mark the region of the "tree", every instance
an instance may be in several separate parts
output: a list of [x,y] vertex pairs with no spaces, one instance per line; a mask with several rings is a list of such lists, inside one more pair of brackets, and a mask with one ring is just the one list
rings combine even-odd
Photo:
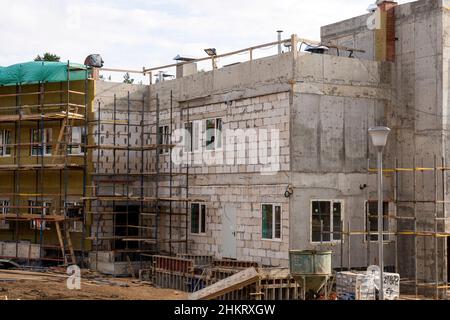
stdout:
[[124,78],[123,84],[124,83],[129,84],[133,84],[135,80],[131,78],[129,73],[128,72],[124,75],[123,79]]
[[110,75],[106,78],[102,73],[99,77],[100,80],[103,81],[112,81],[112,79],[111,75]]
[[47,52],[41,57],[39,54],[34,60],[35,61],[41,61],[56,62],[60,62],[60,57],[58,55]]

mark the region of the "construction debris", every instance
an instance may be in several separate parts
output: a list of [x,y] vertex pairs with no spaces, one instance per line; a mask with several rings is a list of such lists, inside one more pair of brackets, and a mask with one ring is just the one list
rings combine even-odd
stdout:
[[21,268],[20,265],[11,260],[1,259],[0,260],[0,269],[6,269]]
[[258,271],[253,267],[236,274],[213,285],[196,292],[189,295],[189,300],[209,300],[217,298],[223,295],[233,291],[239,290],[247,285],[251,284],[260,279],[260,275]]
[[69,300],[73,299],[80,300],[91,299],[102,300],[145,300],[186,299],[186,294],[172,290],[154,288],[144,283],[140,283],[130,279],[116,279],[99,275],[88,270],[82,270],[82,275],[81,284],[82,290],[68,290],[66,281],[69,275],[63,274],[58,270],[45,269],[45,271],[37,272],[18,270],[0,270],[0,282],[1,286],[0,291],[0,300],[3,300],[3,295],[10,300],[15,300],[19,299],[24,300],[63,299]]

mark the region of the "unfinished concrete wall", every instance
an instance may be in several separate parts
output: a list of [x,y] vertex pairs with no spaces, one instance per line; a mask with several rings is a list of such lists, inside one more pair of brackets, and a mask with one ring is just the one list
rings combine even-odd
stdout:
[[23,241],[17,242],[9,241],[11,242],[6,242],[0,241],[0,256],[7,258],[17,258],[27,260],[37,260],[40,258],[40,254],[41,248],[39,244],[32,244],[31,242]]
[[[442,101],[443,105],[442,110],[443,132],[444,143],[444,157],[447,161],[450,157],[450,144],[446,133],[450,128],[450,97],[449,93],[450,89],[450,35],[448,31],[450,28],[450,1],[443,1],[443,14],[442,29],[443,35],[442,80]],[[450,220],[447,220],[445,226],[445,231],[450,233]],[[447,178],[445,182],[448,190],[449,190],[449,182]],[[446,209],[447,213],[450,209],[450,206],[447,205]],[[448,201],[448,192],[445,197]],[[448,262],[448,257],[447,258],[447,264]]]
[[[360,49],[365,51],[364,53],[358,52],[354,53],[354,57],[369,60],[375,60],[375,44],[376,34],[374,30],[369,30],[367,26],[367,21],[371,15],[369,14],[364,15],[353,18],[325,26],[321,27],[321,41],[326,44],[328,43]],[[347,52],[339,52],[335,49],[330,49],[329,55],[345,55]]]
[[[395,7],[396,56],[393,73],[394,77],[393,90],[389,91],[391,103],[386,108],[386,124],[394,130],[390,138],[391,146],[386,153],[392,166],[396,157],[400,168],[433,168],[437,158],[437,167],[441,166],[442,158],[448,159],[448,144],[446,135],[448,100],[448,60],[446,47],[448,23],[448,2],[440,0],[422,0]],[[415,181],[413,173],[402,172],[398,176],[398,198],[401,202],[397,209],[397,215],[406,219],[398,219],[398,228],[400,232],[414,231],[414,222],[411,217],[417,216],[417,231],[435,232],[434,215],[441,217],[445,214],[441,204],[437,209],[434,203],[436,192],[434,171],[421,171],[416,174]],[[398,240],[398,264],[400,273],[406,278],[415,278],[417,264],[417,274],[419,281],[436,281],[436,263],[438,271],[438,280],[446,280],[446,262],[444,241],[438,240],[438,261],[435,256],[436,241],[433,237],[415,237],[401,236]],[[365,25],[366,15],[321,28],[322,40],[340,42],[350,38],[349,43],[357,43],[353,39],[362,38],[376,46],[376,39],[372,39]],[[442,195],[442,178],[439,173],[438,182],[438,199],[447,200],[448,194]],[[438,222],[438,231],[445,231],[444,223]],[[414,211],[413,200],[424,201],[429,203],[417,204]]]
[[[209,165],[190,163],[189,191],[189,197],[203,199],[207,207],[206,235],[192,235],[188,221],[189,250],[195,254],[213,254],[219,257],[224,256],[224,221],[226,217],[225,210],[233,210],[236,214],[236,224],[234,228],[236,240],[235,250],[237,259],[256,261],[266,265],[278,265],[287,266],[289,239],[289,202],[283,195],[287,185],[287,176],[286,172],[289,168],[289,96],[290,86],[288,82],[292,77],[292,54],[284,54],[211,71],[203,72],[171,81],[159,83],[151,86],[152,104],[150,108],[153,114],[156,110],[156,102],[158,97],[161,119],[161,125],[168,124],[171,92],[173,97],[173,128],[184,128],[185,122],[218,118],[222,119],[223,131],[232,130],[246,130],[277,129],[280,134],[280,172],[270,177],[261,175],[261,165],[254,164],[247,158],[250,153],[257,151],[254,146],[247,147],[246,156],[242,157],[236,154],[233,164],[219,163]],[[282,206],[282,240],[271,241],[262,240],[262,228],[261,207],[263,203],[275,203]],[[225,161],[230,154],[228,149],[214,152],[205,152],[213,158],[223,156]],[[172,235],[175,239],[184,237],[184,229],[172,230]],[[184,246],[173,243],[172,248],[173,252],[182,251]],[[179,217],[173,224],[180,223],[183,227],[186,217]],[[160,191],[166,194],[168,190],[161,187]],[[168,162],[168,156],[164,156],[164,163]]]
[[[400,167],[434,167],[434,157],[436,157],[439,165],[446,152],[444,148],[446,139],[443,129],[443,115],[446,111],[442,100],[448,88],[443,88],[443,37],[444,33],[442,1],[429,0],[406,4],[396,8],[396,27],[398,36],[396,64],[397,78],[397,88],[393,121],[393,125],[397,132],[397,151],[396,156],[399,160]],[[435,239],[431,237],[419,237],[415,240],[410,237],[400,237],[399,242],[399,267],[403,276],[414,276],[415,272],[414,258],[417,258],[417,270],[418,278],[428,282],[433,281],[437,263],[441,280],[445,267],[441,258],[436,261],[435,256]],[[414,188],[414,178],[412,174],[402,176],[399,192],[399,199],[408,200],[435,201],[435,179],[433,173],[423,173],[416,176],[416,188]],[[434,216],[437,208],[431,203],[418,206],[415,214],[412,203],[406,203],[398,207],[398,216],[410,216],[417,215],[417,230],[435,232]],[[399,231],[415,230],[411,221],[399,220]],[[439,257],[442,256],[442,247],[438,244]],[[442,216],[442,209],[438,208],[437,215]],[[417,158],[414,165],[413,157]]]
[[[334,244],[312,245],[310,227],[310,202],[315,199],[339,199],[345,202],[344,223],[350,222],[357,228],[364,228],[364,208],[368,190],[360,190],[360,185],[367,184],[375,191],[375,183],[366,175],[367,159],[373,153],[367,141],[367,127],[384,123],[388,95],[386,91],[390,88],[390,66],[371,61],[322,55],[301,54],[297,59],[289,53],[156,84],[150,86],[149,121],[154,124],[158,113],[160,126],[171,125],[173,129],[184,128],[186,121],[222,118],[223,133],[229,130],[241,130],[241,135],[253,131],[276,129],[279,134],[279,168],[271,175],[261,174],[262,164],[251,163],[253,151],[258,151],[255,145],[249,147],[245,155],[237,156],[231,164],[226,161],[230,150],[205,151],[211,158],[224,156],[225,162],[210,164],[191,162],[189,168],[189,197],[204,200],[207,207],[206,232],[201,235],[191,234],[188,214],[189,252],[196,254],[213,254],[219,257],[228,257],[223,245],[227,245],[226,228],[230,228],[226,212],[231,209],[236,215],[235,226],[231,225],[235,239],[235,258],[259,262],[264,265],[288,266],[288,249],[332,249],[334,254],[333,266],[340,266],[340,247]],[[273,204],[281,206],[281,238],[274,240],[265,240],[262,236],[262,204]],[[352,239],[351,267],[367,265],[366,260],[375,258],[369,251],[377,249],[370,245],[368,250],[363,239]],[[172,225],[181,227],[172,229],[172,239],[182,239],[185,235],[186,216],[172,217]],[[111,110],[111,95],[118,90],[122,94],[129,89],[102,84],[110,92],[107,106]],[[168,217],[161,219],[160,238],[168,239]],[[160,156],[160,170],[167,171],[170,159],[166,153]],[[175,241],[170,249],[166,243],[160,249],[175,252],[183,251],[184,247]],[[168,195],[168,185],[166,181],[159,183],[159,195]],[[285,192],[290,184],[295,188],[293,198],[286,197]],[[182,186],[184,177],[177,177],[173,182],[175,186]],[[183,195],[182,188],[175,187],[175,194]],[[111,230],[112,226],[105,221],[102,228]],[[149,161],[148,165],[155,170],[156,163]],[[156,127],[152,127],[152,136],[156,137]],[[100,98],[104,100],[102,91],[98,89]],[[171,108],[173,123],[169,124]],[[104,152],[100,160],[107,160]],[[236,148],[237,140],[231,145]],[[268,152],[273,153],[270,145]]]
[[[257,145],[248,145],[245,155],[234,154],[232,164],[216,165],[193,165],[190,170],[195,176],[190,187],[190,193],[195,197],[202,197],[208,205],[207,235],[203,236],[189,235],[193,242],[191,247],[194,253],[200,254],[209,253],[222,257],[223,253],[224,237],[223,233],[225,214],[224,210],[231,206],[236,210],[236,243],[237,259],[255,261],[265,265],[287,266],[289,242],[289,201],[283,196],[287,185],[287,177],[283,174],[289,170],[289,96],[287,92],[273,94],[240,99],[227,104],[225,103],[190,109],[190,119],[207,119],[213,117],[221,117],[223,122],[223,129],[225,133],[229,130],[239,130],[243,133],[249,130],[276,129],[279,133],[279,151],[280,155],[279,172],[274,172],[271,176],[262,177],[262,171],[263,165],[257,162],[252,162],[251,154],[255,151],[254,155],[258,158],[258,150]],[[261,208],[262,204],[276,204],[282,206],[282,235],[280,240],[263,240],[262,235],[262,217]],[[230,155],[230,150],[226,148],[223,152],[227,160]],[[235,139],[232,147],[235,148],[239,140]],[[268,153],[272,152],[270,147]]]
[[[285,55],[263,59],[152,86],[152,94],[167,102],[169,91],[173,92],[180,107],[185,109],[184,119],[188,108],[190,121],[218,117],[223,119],[224,129],[256,129],[274,127],[280,130],[281,142],[281,172],[273,177],[262,177],[257,166],[251,165],[229,166],[192,166],[190,171],[196,175],[190,181],[190,193],[205,200],[208,205],[207,234],[202,236],[190,235],[192,252],[202,254],[209,253],[222,256],[224,207],[234,205],[237,209],[237,258],[275,265],[287,265],[288,254],[287,243],[291,249],[321,248],[310,241],[310,200],[315,199],[341,199],[345,201],[345,221],[354,221],[356,229],[364,227],[366,191],[361,191],[359,187],[369,182],[366,173],[368,156],[373,154],[367,140],[367,128],[372,125],[385,123],[385,115],[391,83],[391,66],[363,60],[319,55],[302,54],[295,62],[292,55]],[[262,203],[280,203],[283,208],[283,229],[282,242],[261,240],[261,207]],[[350,264],[354,267],[366,265],[366,259],[374,260],[374,256],[366,253],[377,249],[372,244],[368,250],[363,238],[352,240],[355,253]],[[302,191],[295,191],[295,198],[288,199],[283,195],[289,183]],[[335,256],[334,265],[340,266],[340,248],[331,244]],[[388,263],[393,264],[391,243],[387,249]],[[193,88],[181,83],[193,81],[200,86]],[[214,77],[214,85],[201,79]],[[291,89],[288,83],[292,78],[296,83]],[[200,92],[204,84],[211,92]],[[341,172],[340,183],[332,183]],[[371,190],[376,190],[376,184],[370,181]],[[328,249],[331,245],[323,245],[322,249]]]
[[[387,63],[378,63],[371,61],[338,57],[330,55],[303,55],[299,57],[298,70],[299,83],[293,86],[291,145],[292,181],[295,188],[294,195],[291,200],[291,209],[290,226],[297,231],[291,234],[291,249],[333,250],[333,267],[362,267],[377,263],[377,245],[367,241],[364,235],[353,235],[350,240],[346,235],[342,241],[318,243],[312,241],[311,220],[312,200],[340,201],[343,205],[342,222],[345,231],[363,231],[366,227],[365,201],[376,199],[376,177],[367,173],[369,158],[374,169],[375,154],[368,137],[367,129],[375,125],[386,125],[390,100],[389,93],[392,86],[391,65]],[[394,243],[390,240],[386,247],[386,265],[394,266]],[[392,188],[390,178],[387,179],[385,200],[392,201],[391,194]],[[394,229],[393,223],[389,228]]]
[[[102,81],[96,81],[96,93],[91,118],[92,124],[90,130],[90,145],[115,146],[127,147],[129,142],[132,147],[141,146],[141,133],[142,110],[148,107],[148,86],[142,85],[131,85],[114,83]],[[90,154],[91,163],[89,169],[93,174],[93,183],[90,187],[93,196],[109,196],[113,195],[122,196],[139,196],[141,191],[139,177],[126,174],[136,174],[141,172],[142,160],[141,151],[131,151],[106,149],[91,149]],[[105,238],[114,236],[114,208],[111,202],[91,201],[91,210],[95,213],[91,230],[91,237]],[[94,241],[94,250],[112,250],[111,241]],[[151,195],[151,191],[149,187],[145,191],[146,196]],[[147,157],[144,166],[149,166]],[[99,182],[100,188],[93,188]],[[139,205],[139,203],[129,203],[129,205]],[[100,127],[96,121],[100,119]],[[149,121],[148,114],[145,121]],[[115,205],[122,205],[121,201]],[[143,138],[149,139],[148,135]],[[114,117],[114,108],[116,112]]]

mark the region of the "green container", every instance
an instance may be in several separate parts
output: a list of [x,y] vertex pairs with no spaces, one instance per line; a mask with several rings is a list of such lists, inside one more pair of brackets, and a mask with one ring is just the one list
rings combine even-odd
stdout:
[[326,276],[332,274],[331,260],[332,252],[328,251],[292,250],[290,253],[290,271],[293,276],[321,276],[319,275]]

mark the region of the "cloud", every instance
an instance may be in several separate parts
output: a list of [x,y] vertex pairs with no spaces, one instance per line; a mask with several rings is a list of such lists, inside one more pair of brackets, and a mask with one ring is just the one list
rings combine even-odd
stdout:
[[283,29],[287,38],[293,32],[304,38],[319,39],[320,26],[362,14],[372,1],[350,0],[278,0],[226,0],[100,0],[95,2],[86,0],[24,0],[12,2],[5,0],[0,0],[3,8],[9,8],[0,12],[0,65],[8,65],[33,59],[37,54],[47,51],[53,52],[61,56],[63,60],[82,62],[87,55],[93,53],[101,53],[108,67],[132,68],[136,69],[170,63],[175,55],[204,56],[202,48],[215,47],[222,52],[276,40],[276,30]]

